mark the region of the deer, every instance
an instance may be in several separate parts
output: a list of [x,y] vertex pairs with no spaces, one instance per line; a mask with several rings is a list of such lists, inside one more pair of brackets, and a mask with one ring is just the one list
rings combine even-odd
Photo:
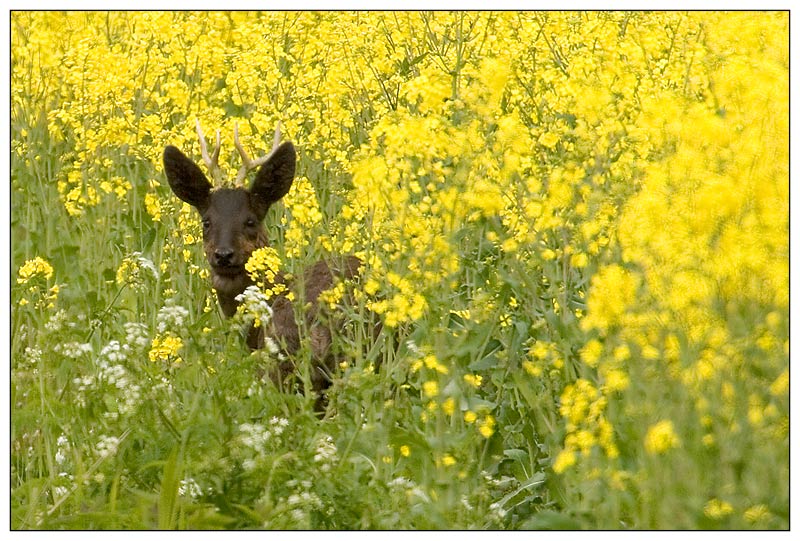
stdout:
[[[215,188],[197,164],[172,145],[166,146],[163,153],[164,170],[171,190],[178,198],[194,207],[199,213],[202,223],[204,252],[210,269],[211,283],[225,318],[234,316],[240,303],[236,298],[254,283],[244,267],[253,252],[268,245],[268,232],[263,222],[269,209],[289,192],[294,179],[297,159],[296,149],[290,141],[281,143],[280,122],[274,133],[272,151],[258,158],[251,159],[239,140],[238,124],[234,124],[234,145],[242,161],[232,188]],[[273,379],[283,380],[295,367],[289,358],[298,352],[304,339],[308,341],[312,358],[311,384],[318,396],[329,386],[335,362],[331,350],[333,331],[331,321],[320,317],[319,294],[332,287],[336,278],[352,279],[358,275],[361,261],[352,255],[335,262],[320,260],[305,270],[295,293],[296,302],[291,300],[287,290],[271,299],[272,318],[266,326],[249,326],[246,342],[251,351],[263,348],[268,340],[278,345],[283,358]],[[220,150],[220,131],[216,130],[216,144],[211,156],[198,118],[196,125],[202,159],[215,182],[221,183],[221,170],[218,162]],[[248,173],[258,169],[249,187],[241,187]],[[303,317],[296,318],[295,302],[306,308]],[[287,282],[286,276],[279,272],[275,281]]]

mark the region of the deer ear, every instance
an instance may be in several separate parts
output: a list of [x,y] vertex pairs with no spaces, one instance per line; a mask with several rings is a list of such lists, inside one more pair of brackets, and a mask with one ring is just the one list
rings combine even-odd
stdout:
[[202,213],[207,207],[210,193],[212,186],[199,167],[174,146],[167,146],[164,151],[163,158],[164,168],[170,187],[177,197],[195,207]]
[[296,163],[296,151],[291,142],[285,142],[277,148],[271,157],[260,167],[252,184],[250,190],[251,197],[256,208],[259,218],[263,219],[269,207],[288,193],[294,178]]

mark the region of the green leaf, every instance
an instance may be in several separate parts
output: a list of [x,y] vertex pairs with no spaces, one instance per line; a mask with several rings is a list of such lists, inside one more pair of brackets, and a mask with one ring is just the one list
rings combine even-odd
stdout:
[[177,506],[179,483],[179,474],[180,466],[178,456],[178,451],[179,447],[177,444],[173,449],[164,466],[159,498],[158,519],[159,529],[165,530],[170,529],[174,529],[177,521]]
[[523,524],[521,528],[528,530],[578,530],[582,529],[580,524],[573,518],[567,515],[554,511],[542,511],[534,516]]
[[507,449],[503,451],[504,455],[512,459],[522,462],[528,461],[528,454],[525,450],[521,449]]

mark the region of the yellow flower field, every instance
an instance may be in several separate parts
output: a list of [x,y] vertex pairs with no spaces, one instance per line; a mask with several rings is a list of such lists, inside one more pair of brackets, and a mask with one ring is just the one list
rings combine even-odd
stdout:
[[[12,259],[11,524],[18,529],[785,529],[789,522],[789,12],[14,12],[11,17]],[[242,321],[269,322],[263,300],[284,292],[266,288],[245,302],[236,319],[223,319],[209,279],[199,215],[170,192],[161,161],[165,145],[174,145],[202,165],[196,122],[209,133],[221,130],[221,186],[232,186],[239,164],[232,137],[235,124],[250,155],[268,153],[277,124],[298,150],[298,173],[291,191],[265,218],[271,247],[255,251],[246,269],[263,289],[279,271],[295,277],[320,258],[355,254],[363,263],[360,275],[321,294],[326,311],[345,318],[347,335],[333,337],[339,361],[324,417],[314,415],[308,344],[289,360],[273,347],[250,353],[242,336]],[[269,379],[268,367],[292,362],[295,378],[284,386]]]

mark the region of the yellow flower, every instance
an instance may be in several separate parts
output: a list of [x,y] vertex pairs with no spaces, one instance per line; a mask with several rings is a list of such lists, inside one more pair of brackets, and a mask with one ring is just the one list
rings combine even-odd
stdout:
[[435,355],[426,355],[423,359],[424,365],[428,368],[433,369],[442,374],[447,374],[449,371],[447,367],[438,361]]
[[627,389],[630,383],[630,379],[625,371],[618,369],[604,370],[604,387],[606,392],[610,393]]
[[542,145],[550,149],[553,149],[559,141],[559,136],[552,132],[546,132],[539,137],[538,142]]
[[626,360],[630,358],[630,350],[628,344],[622,344],[614,349],[613,354],[614,359],[621,362]]
[[552,468],[555,473],[560,474],[570,467],[576,463],[576,459],[575,452],[569,449],[565,449],[560,452],[556,458],[553,463]]
[[151,348],[148,355],[151,362],[164,361],[168,361],[181,362],[181,357],[177,354],[183,346],[182,338],[168,334],[162,337],[158,336],[152,339]]
[[438,382],[434,381],[427,381],[423,383],[422,387],[424,395],[429,398],[433,398],[439,394],[439,389]]
[[467,410],[464,414],[464,418],[465,422],[470,423],[474,423],[477,419],[477,414],[471,410]]
[[478,422],[478,431],[483,437],[488,439],[490,437],[494,434],[495,419],[490,415],[486,415],[482,420]]
[[270,273],[271,278],[274,279],[275,275],[281,266],[281,260],[276,250],[271,247],[262,247],[252,252],[249,259],[245,265],[245,269],[253,279],[259,278],[259,273]]
[[764,520],[768,520],[771,516],[767,506],[762,504],[758,504],[750,507],[744,513],[744,517],[748,522],[753,523],[757,523]]
[[584,253],[576,253],[571,256],[571,265],[576,268],[581,268],[585,267],[588,263],[588,256]]
[[370,277],[366,282],[363,287],[364,291],[369,295],[374,295],[378,291],[380,287],[380,283],[376,280],[374,278]]
[[404,457],[408,457],[411,453],[410,448],[408,445],[401,445],[399,449],[400,450],[400,454]]
[[442,409],[446,415],[451,415],[454,413],[455,409],[455,401],[452,397],[448,397],[442,405]]
[[586,365],[592,367],[592,368],[597,367],[599,359],[603,351],[603,346],[601,342],[596,339],[591,339],[580,351],[581,358]]
[[[262,247],[252,252],[250,257],[245,265],[245,269],[253,280],[259,287],[268,300],[275,296],[287,291],[287,286],[283,283],[277,283],[278,274],[282,265],[281,260],[276,250],[271,247]],[[328,295],[335,295],[335,292]]]
[[161,222],[161,215],[162,211],[160,201],[157,195],[153,192],[145,194],[144,202],[146,211],[151,217],[153,221],[157,222]]
[[588,301],[589,308],[587,316],[581,321],[581,327],[588,330],[594,328],[604,331],[614,324],[618,323],[628,306],[635,302],[639,282],[639,278],[619,265],[610,265],[600,269],[592,278]]
[[521,363],[525,371],[531,376],[538,377],[542,375],[542,368],[536,365],[532,361],[526,360]]
[[681,446],[681,441],[675,433],[673,422],[669,420],[665,420],[657,423],[649,428],[644,441],[645,450],[650,454],[663,454],[671,449]]
[[561,397],[561,404],[559,408],[561,415],[567,419],[570,424],[577,425],[587,419],[594,420],[598,414],[598,411],[604,407],[604,399],[600,397],[598,390],[587,380],[582,378],[577,380],[574,384],[568,385],[564,390]]
[[136,289],[141,288],[144,284],[144,277],[145,273],[149,273],[154,277],[158,276],[155,266],[150,260],[144,257],[138,252],[134,252],[125,257],[116,271],[116,283],[121,286],[126,285],[130,286]]
[[479,387],[482,383],[482,376],[478,375],[469,374],[465,374],[463,377],[464,381],[474,387]]
[[53,276],[53,268],[47,261],[38,256],[25,262],[19,269],[18,274],[17,283],[26,283],[33,278],[37,276],[41,276],[48,280]]
[[714,498],[707,502],[704,508],[704,514],[708,517],[714,519],[721,519],[733,512],[733,507],[728,502]]
[[774,396],[778,397],[783,396],[787,394],[789,389],[789,372],[787,368],[777,377],[769,387],[770,393]]
[[331,310],[334,310],[343,297],[345,292],[345,286],[344,282],[340,282],[331,288],[320,293],[317,301],[326,303]]
[[585,429],[577,431],[574,435],[574,442],[581,451],[583,455],[588,456],[592,447],[596,444],[596,439],[594,435],[591,431]]

